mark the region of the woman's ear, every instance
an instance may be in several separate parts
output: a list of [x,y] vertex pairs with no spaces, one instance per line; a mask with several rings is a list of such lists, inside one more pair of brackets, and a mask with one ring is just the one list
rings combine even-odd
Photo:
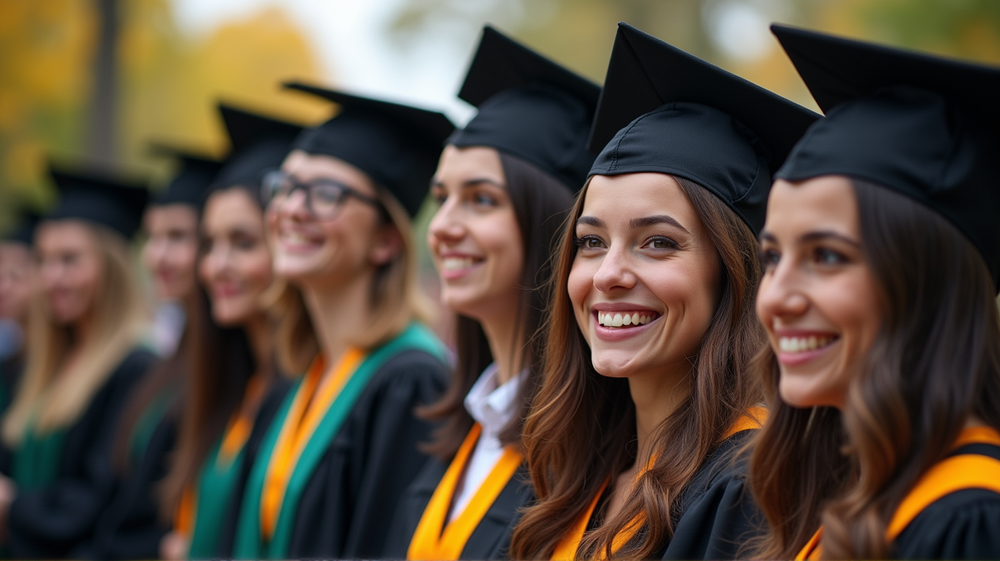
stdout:
[[384,265],[393,259],[402,249],[402,238],[396,227],[392,225],[383,225],[378,230],[373,238],[370,250],[369,257],[373,265],[378,266]]

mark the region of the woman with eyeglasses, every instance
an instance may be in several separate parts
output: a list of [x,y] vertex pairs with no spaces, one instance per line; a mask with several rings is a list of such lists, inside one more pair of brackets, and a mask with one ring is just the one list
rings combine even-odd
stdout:
[[273,355],[274,324],[267,312],[267,293],[274,280],[264,225],[264,209],[258,184],[261,172],[282,162],[300,126],[226,105],[219,107],[233,150],[210,186],[203,205],[200,221],[201,248],[196,269],[200,283],[197,305],[188,327],[191,342],[187,402],[181,414],[178,441],[170,470],[162,484],[161,518],[173,522],[173,531],[160,542],[160,557],[202,559],[229,557],[244,483],[263,434],[289,386],[275,367]]
[[381,554],[387,526],[401,494],[426,461],[416,444],[428,438],[431,425],[413,417],[413,408],[436,400],[445,382],[444,348],[420,321],[426,318],[415,280],[415,254],[410,221],[424,199],[441,144],[454,127],[442,114],[294,83],[292,87],[339,103],[338,116],[301,134],[281,169],[264,177],[262,188],[270,199],[266,224],[273,247],[275,273],[297,289],[281,298],[277,353],[288,372],[302,372],[266,435],[246,487],[234,552],[236,558],[372,558]]

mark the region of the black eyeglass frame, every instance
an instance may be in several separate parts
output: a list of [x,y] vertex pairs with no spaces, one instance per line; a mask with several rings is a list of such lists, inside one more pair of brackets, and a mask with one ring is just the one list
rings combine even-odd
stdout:
[[266,205],[270,204],[279,192],[267,188],[268,177],[280,176],[283,182],[288,182],[291,186],[283,196],[290,197],[298,190],[302,190],[306,197],[305,202],[307,210],[314,216],[321,217],[313,210],[312,199],[312,189],[317,186],[324,185],[331,186],[339,189],[340,193],[333,205],[336,210],[331,216],[335,216],[344,203],[345,199],[353,197],[361,202],[372,206],[381,212],[385,212],[383,206],[378,199],[365,194],[351,187],[332,179],[322,178],[309,182],[299,182],[291,175],[279,169],[271,169],[262,171],[260,183],[261,196]]

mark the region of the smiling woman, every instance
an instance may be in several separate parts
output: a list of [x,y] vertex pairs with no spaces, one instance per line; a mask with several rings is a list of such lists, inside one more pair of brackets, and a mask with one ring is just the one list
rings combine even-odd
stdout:
[[385,541],[386,527],[402,492],[425,462],[416,445],[427,437],[431,426],[413,417],[414,408],[437,398],[444,379],[443,347],[420,321],[425,318],[416,284],[411,219],[423,201],[441,143],[454,126],[440,113],[302,84],[288,84],[292,88],[340,104],[337,116],[300,134],[278,172],[267,174],[260,188],[269,202],[266,217],[275,274],[289,286],[281,305],[283,314],[277,340],[279,357],[291,372],[301,373],[269,429],[250,473],[239,515],[234,556],[240,558],[377,558]]
[[449,138],[432,183],[432,193],[439,205],[429,228],[428,242],[441,279],[441,301],[456,313],[456,365],[447,394],[437,403],[420,411],[422,417],[445,422],[426,451],[435,455],[408,491],[393,521],[394,530],[383,555],[413,559],[507,559],[511,532],[531,494],[520,441],[528,407],[541,377],[541,341],[533,337],[542,326],[547,295],[543,285],[550,273],[550,256],[573,194],[583,183],[593,158],[584,144],[599,94],[599,87],[487,26],[459,96],[479,107],[475,118]]
[[765,413],[757,408],[761,397],[749,364],[766,340],[752,310],[760,270],[754,233],[761,227],[770,174],[815,116],[798,106],[622,23],[618,31],[591,138],[603,145],[566,224],[556,261],[542,385],[525,426],[525,449],[538,501],[527,509],[513,536],[512,558],[732,558],[755,531],[756,512],[744,489],[745,462],[738,452]]
[[195,199],[202,205],[199,230],[200,246],[196,270],[200,284],[192,298],[186,336],[190,346],[186,365],[186,398],[179,414],[177,443],[162,487],[160,519],[173,522],[173,531],[158,544],[159,556],[169,559],[230,557],[243,485],[262,438],[288,386],[275,367],[273,338],[275,329],[267,311],[265,293],[274,281],[270,253],[265,234],[263,206],[257,181],[262,171],[280,165],[295,135],[302,130],[297,125],[227,105],[218,106],[233,148],[231,153]]
[[756,309],[772,343],[758,363],[773,414],[759,436],[751,462],[751,486],[770,528],[756,553],[763,558],[998,558],[1000,549],[1000,399],[1000,320],[996,300],[1000,277],[1000,232],[996,218],[1000,197],[997,187],[1000,113],[992,96],[980,98],[980,92],[1000,91],[1000,70],[774,25],[773,30],[828,117],[812,126],[787,159],[771,192],[761,248],[765,270]]

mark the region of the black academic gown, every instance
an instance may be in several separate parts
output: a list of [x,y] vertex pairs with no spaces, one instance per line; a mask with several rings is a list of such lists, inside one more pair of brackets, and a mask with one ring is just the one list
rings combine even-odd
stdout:
[[433,425],[415,418],[413,412],[416,407],[434,402],[441,394],[447,382],[446,366],[438,359],[422,351],[412,350],[402,352],[390,359],[373,375],[323,457],[305,488],[296,512],[295,523],[287,558],[344,558],[364,559],[377,558],[382,554],[391,521],[400,499],[429,458],[418,450],[417,443],[429,440]]
[[674,518],[674,535],[663,550],[662,559],[730,559],[741,557],[740,549],[749,539],[760,536],[764,525],[763,517],[747,486],[747,457],[738,454],[755,431],[746,429],[723,441],[709,456],[682,492],[680,503]]
[[[509,544],[514,527],[520,519],[520,509],[534,498],[526,466],[522,464],[495,500],[471,535],[460,555],[460,559],[480,560],[508,559]],[[436,458],[431,458],[413,483],[407,490],[399,505],[383,555],[386,559],[405,559],[410,542],[423,513],[439,483],[448,468],[447,464]]]
[[171,410],[160,420],[152,434],[139,462],[130,471],[119,486],[114,498],[98,523],[91,541],[73,553],[73,557],[84,559],[158,559],[160,542],[171,527],[162,520],[156,493],[158,485],[168,473],[169,459],[174,449],[178,433],[178,420]]
[[68,428],[63,445],[56,481],[45,488],[31,491],[19,490],[8,512],[7,551],[13,558],[64,558],[91,537],[100,516],[113,497],[117,483],[111,460],[111,451],[118,427],[118,419],[133,389],[156,360],[154,353],[140,347],[131,351],[94,395],[78,420]]
[[[18,354],[0,360],[0,419],[2,419],[8,407],[13,403],[23,370],[24,363],[22,357]],[[11,451],[4,445],[0,445],[0,473],[10,478],[12,462]]]
[[[1000,494],[991,491],[978,489],[968,489],[949,494],[934,502],[913,519],[892,544],[893,557],[901,559],[1000,559]],[[960,448],[951,454],[976,453],[1000,460],[1000,447],[987,444],[972,444]]]
[[286,396],[292,382],[283,376],[275,379],[272,383],[257,413],[251,433],[244,445],[243,460],[238,479],[234,485],[235,491],[226,510],[225,519],[220,527],[221,531],[219,547],[217,558],[231,558],[242,504],[243,495],[242,491],[245,487],[262,441],[275,416]]

